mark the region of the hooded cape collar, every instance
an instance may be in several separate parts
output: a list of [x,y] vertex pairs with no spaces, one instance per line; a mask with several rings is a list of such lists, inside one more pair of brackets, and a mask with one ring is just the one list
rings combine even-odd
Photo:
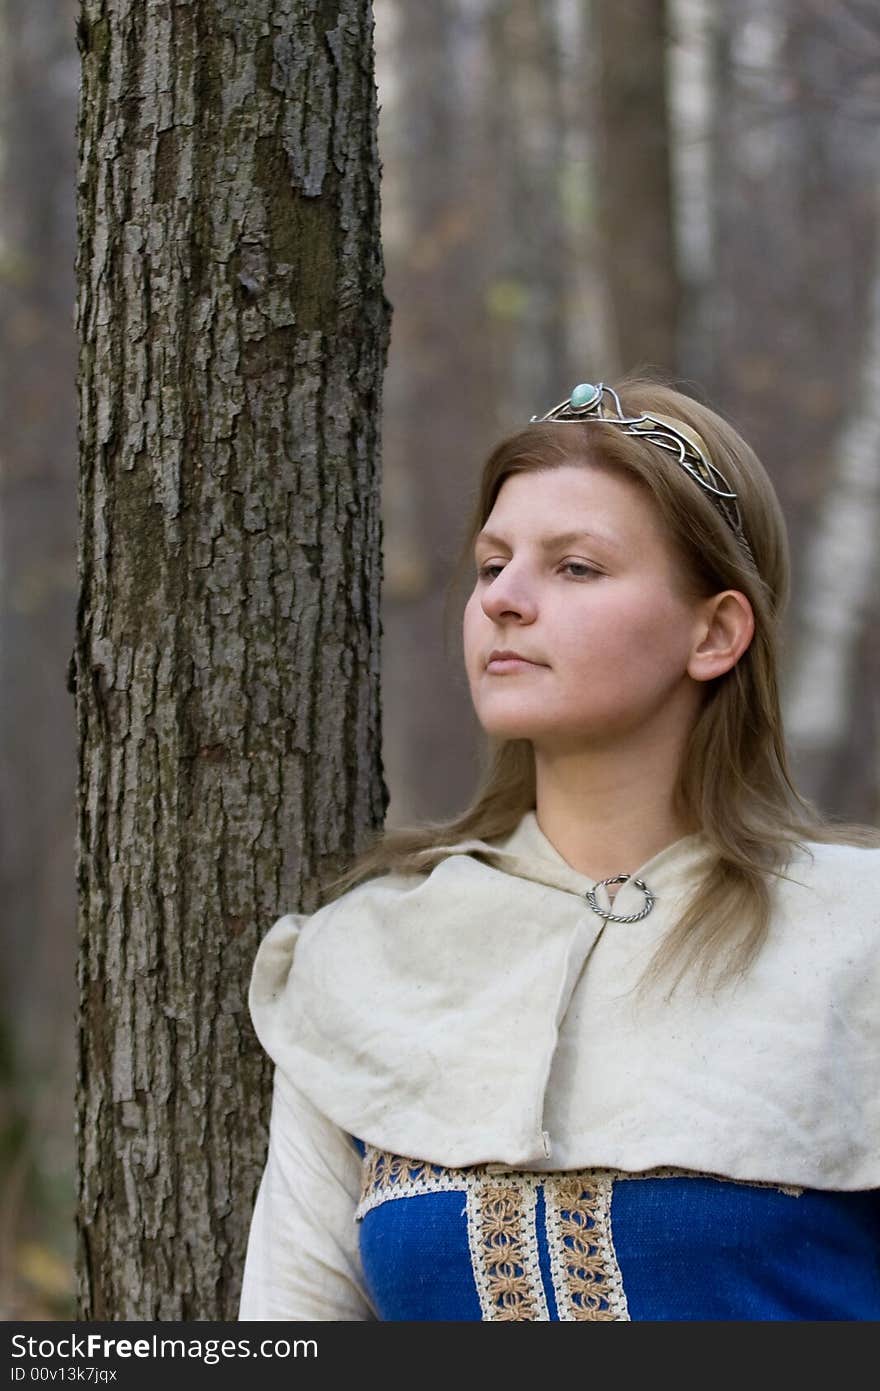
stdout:
[[[541,829],[534,810],[529,810],[508,837],[492,842],[477,839],[463,840],[442,848],[452,854],[478,855],[507,874],[549,886],[582,897],[587,890],[596,890],[597,882],[569,865]],[[676,840],[633,871],[626,871],[632,879],[648,880],[650,889],[664,892],[687,881],[698,867],[709,862],[711,855],[709,843],[701,833],[694,833]],[[614,902],[619,905],[623,891],[636,907],[627,909],[614,908],[614,912],[623,916],[644,906],[644,897],[632,884],[619,886]],[[606,891],[599,888],[599,900],[607,909],[610,901]]]
[[[367,1143],[395,1153],[455,1167],[488,1162],[539,1170],[605,1167],[636,1171],[667,1165],[738,1178],[829,1188],[880,1187],[880,1103],[877,1096],[878,915],[874,907],[880,852],[811,843],[815,864],[802,854],[777,889],[771,938],[746,978],[714,995],[683,987],[672,996],[635,997],[643,969],[713,860],[702,832],[680,838],[634,870],[610,902],[606,888],[570,866],[547,839],[531,810],[504,839],[458,841],[428,875],[385,873],[310,914],[286,914],[275,923],[258,950],[248,999],[256,1031],[266,1051],[331,1121]],[[635,877],[643,879],[656,899],[650,914],[636,924],[606,923],[583,896],[590,888],[600,906],[622,917],[639,913],[646,903]]]

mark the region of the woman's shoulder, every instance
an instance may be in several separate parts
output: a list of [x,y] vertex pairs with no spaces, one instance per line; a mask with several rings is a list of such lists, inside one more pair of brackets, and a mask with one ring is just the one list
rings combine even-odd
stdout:
[[801,841],[795,846],[786,870],[787,875],[819,887],[830,884],[841,887],[851,880],[861,883],[876,882],[880,876],[880,831],[877,845],[810,839]]
[[364,921],[376,908],[377,896],[393,894],[405,888],[399,875],[383,875],[355,886],[311,911],[289,911],[276,918],[259,943],[252,965],[248,994],[248,1010],[259,1040],[269,1055],[279,1062],[284,1055],[290,1019],[297,1015],[296,997],[301,994],[303,985],[320,993],[321,982],[333,978],[346,964],[346,940],[352,941],[351,925],[359,920]]
[[253,962],[252,995],[255,986],[263,997],[275,995],[285,984],[295,957],[301,962],[318,951],[322,953],[346,949],[346,940],[355,924],[373,922],[404,896],[415,892],[424,882],[424,875],[389,871],[357,884],[343,893],[329,899],[310,912],[287,912],[276,918],[260,942]]
[[803,923],[813,922],[819,927],[835,927],[835,937],[843,930],[848,935],[869,936],[880,944],[880,846],[812,840],[799,842],[786,867],[780,883],[780,903],[791,915]]

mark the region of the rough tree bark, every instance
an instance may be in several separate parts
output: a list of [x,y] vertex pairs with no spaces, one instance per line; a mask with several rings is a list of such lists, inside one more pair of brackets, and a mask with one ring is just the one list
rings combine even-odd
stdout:
[[249,1215],[264,1157],[271,1067],[254,1039],[246,1011],[246,988],[257,941],[279,911],[314,909],[322,885],[382,821],[388,798],[381,771],[379,690],[381,549],[379,420],[390,311],[383,289],[371,6],[358,0],[84,1],[78,31],[82,60],[77,254],[81,473],[80,603],[70,678],[76,692],[79,758],[79,1318],[195,1320],[235,1318]]

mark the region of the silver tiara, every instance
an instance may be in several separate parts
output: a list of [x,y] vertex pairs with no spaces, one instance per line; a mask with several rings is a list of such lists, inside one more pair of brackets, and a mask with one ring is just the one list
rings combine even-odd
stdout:
[[[581,423],[598,420],[619,426],[624,433],[641,438],[675,455],[678,462],[702,489],[707,492],[735,534],[739,543],[753,564],[754,558],[744,532],[736,493],[711,460],[705,441],[693,427],[677,419],[653,411],[629,418],[623,412],[619,398],[614,389],[603,384],[581,383],[575,387],[570,396],[543,416],[532,416],[530,423],[557,422]],[[606,394],[612,398],[616,411],[612,414],[604,399]]]

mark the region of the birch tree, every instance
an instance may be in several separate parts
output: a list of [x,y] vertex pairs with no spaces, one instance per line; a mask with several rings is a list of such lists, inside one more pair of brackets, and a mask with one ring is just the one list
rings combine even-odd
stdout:
[[195,1320],[235,1318],[249,1215],[264,1159],[271,1066],[253,1037],[245,992],[257,941],[280,911],[315,909],[325,878],[342,867],[382,820],[388,797],[381,772],[379,683],[381,547],[379,420],[390,311],[383,289],[371,6],[353,0],[200,1],[84,0],[78,32],[82,69],[79,139],[77,297],[80,435],[80,593],[73,663],[78,734],[79,1050],[79,1317],[85,1320]]

